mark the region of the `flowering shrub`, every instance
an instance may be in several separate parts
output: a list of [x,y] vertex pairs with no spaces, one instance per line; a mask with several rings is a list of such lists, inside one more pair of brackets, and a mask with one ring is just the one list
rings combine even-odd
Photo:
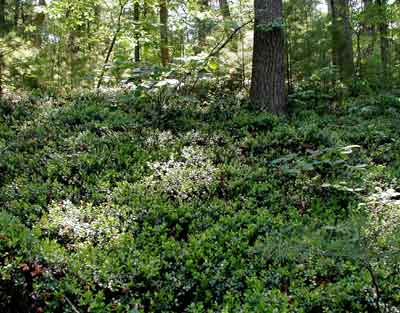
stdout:
[[50,206],[48,216],[42,219],[41,228],[50,234],[55,236],[62,241],[66,242],[71,247],[85,243],[90,243],[103,244],[116,237],[124,230],[124,225],[121,216],[122,212],[118,208],[108,204],[95,207],[89,203],[82,203],[78,206],[74,205],[71,201],[65,200],[58,204],[54,203]]
[[171,131],[167,130],[168,131],[153,131],[149,133],[145,141],[145,146],[148,147],[152,147],[159,146],[161,147],[174,141],[174,136]]
[[154,173],[145,180],[145,185],[154,190],[160,190],[175,198],[183,200],[188,199],[194,196],[198,196],[206,194],[211,188],[218,174],[218,169],[213,165],[212,161],[208,158],[203,150],[195,146],[184,147],[179,158],[171,155],[169,160],[164,162],[157,162],[148,164]]
[[396,189],[391,187],[384,189],[381,187],[376,187],[376,192],[368,196],[365,203],[370,210],[369,221],[369,226],[366,230],[368,236],[375,240],[384,240],[391,236],[392,236],[399,232],[400,218],[400,192],[396,191]]

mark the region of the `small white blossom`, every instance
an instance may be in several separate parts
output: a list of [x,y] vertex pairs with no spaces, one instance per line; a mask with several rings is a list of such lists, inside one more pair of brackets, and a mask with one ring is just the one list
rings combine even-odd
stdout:
[[183,148],[183,149],[179,158],[177,160],[175,155],[171,155],[169,161],[149,163],[148,165],[153,171],[153,175],[146,178],[145,185],[154,189],[160,189],[171,196],[182,200],[191,198],[194,196],[204,194],[208,191],[213,182],[215,181],[218,171],[211,161],[200,148],[191,146]]
[[91,204],[86,203],[82,203],[78,206],[74,204],[69,200],[65,200],[60,203],[54,203],[50,206],[47,218],[43,220],[41,228],[55,235],[61,239],[66,241],[72,246],[83,243],[95,243],[100,244],[105,243],[110,240],[117,237],[124,229],[124,224],[120,217],[121,212],[118,208],[114,207],[110,204],[95,207]]

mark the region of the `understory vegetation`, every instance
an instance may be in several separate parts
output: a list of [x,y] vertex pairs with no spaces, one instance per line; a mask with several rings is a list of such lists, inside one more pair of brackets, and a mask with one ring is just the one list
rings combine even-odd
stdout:
[[173,93],[165,98],[146,93],[140,95],[128,89],[96,92],[76,92],[66,97],[5,97],[0,106],[0,312],[356,312],[400,312],[400,183],[400,102],[398,97],[388,95],[347,98],[339,105],[300,91],[289,96],[289,116],[278,116],[254,110],[246,98],[224,92],[222,88],[208,88],[206,95],[179,96]]
[[400,0],[0,0],[0,313],[400,313]]

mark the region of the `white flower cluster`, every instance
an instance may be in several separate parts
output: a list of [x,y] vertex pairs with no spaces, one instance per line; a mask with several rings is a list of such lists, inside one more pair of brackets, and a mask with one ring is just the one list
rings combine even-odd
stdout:
[[218,175],[218,170],[200,147],[190,146],[183,149],[180,157],[177,160],[173,154],[168,161],[149,164],[149,167],[155,172],[145,180],[145,185],[154,189],[163,191],[175,198],[183,200],[206,194]]
[[197,130],[193,130],[183,134],[181,138],[185,142],[189,143],[193,145],[202,145],[207,146],[214,145],[218,145],[225,141],[224,136],[221,134],[208,134]]
[[376,239],[381,236],[386,237],[391,235],[400,230],[400,192],[398,192],[393,188],[384,189],[380,187],[377,187],[375,192],[367,198],[366,204],[370,209],[369,226],[368,233]]
[[171,131],[167,130],[169,131],[154,131],[148,134],[148,136],[145,141],[145,145],[148,147],[163,146],[165,145],[173,142],[175,138]]
[[96,207],[91,204],[83,203],[79,206],[74,205],[71,201],[67,200],[58,204],[54,203],[49,209],[48,217],[42,220],[41,227],[42,229],[54,234],[72,246],[84,243],[93,243],[102,244],[116,237],[122,232],[124,227],[119,217],[120,213],[118,209],[108,205],[100,206]]

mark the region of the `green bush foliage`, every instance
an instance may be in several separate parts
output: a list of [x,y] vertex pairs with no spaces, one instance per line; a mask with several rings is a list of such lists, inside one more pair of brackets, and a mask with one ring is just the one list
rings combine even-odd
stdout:
[[4,101],[0,106],[0,312],[8,312],[258,312],[399,312],[400,185],[400,106],[397,98],[387,97],[346,99],[346,104],[322,114],[317,107],[291,111],[290,117],[282,118],[254,111],[246,103],[210,92],[206,100],[177,96],[169,97],[167,105],[155,106],[153,96],[145,94],[139,99],[128,91],[105,90],[96,94],[75,94],[65,99],[33,98]]

